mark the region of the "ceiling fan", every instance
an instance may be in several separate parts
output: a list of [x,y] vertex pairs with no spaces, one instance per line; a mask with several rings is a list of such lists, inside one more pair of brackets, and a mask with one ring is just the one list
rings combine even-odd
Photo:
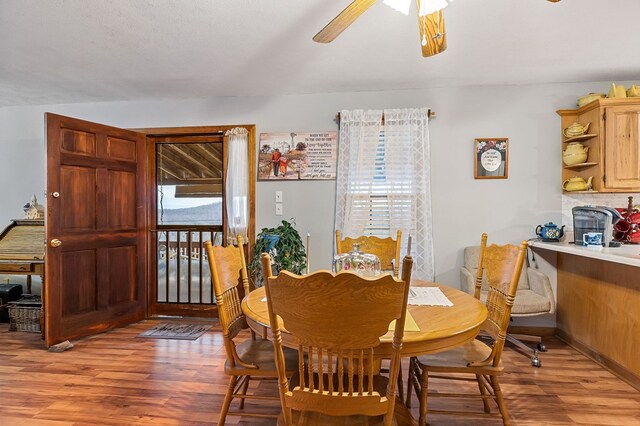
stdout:
[[[433,56],[446,50],[447,46],[443,10],[446,5],[453,0],[416,0],[418,11],[418,21],[422,54],[423,57]],[[377,1],[375,0],[354,0],[318,33],[313,37],[314,41],[321,43],[328,43],[332,41]],[[383,0],[386,4],[397,10],[404,9],[408,15],[409,0]],[[546,0],[555,3],[561,0]]]

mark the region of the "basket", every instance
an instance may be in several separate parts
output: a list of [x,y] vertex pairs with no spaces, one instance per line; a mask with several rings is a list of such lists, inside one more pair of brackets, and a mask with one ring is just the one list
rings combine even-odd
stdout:
[[23,299],[9,304],[8,308],[10,323],[9,331],[17,331],[41,333],[41,327],[40,323],[42,308],[42,304],[39,298],[34,298],[32,299]]

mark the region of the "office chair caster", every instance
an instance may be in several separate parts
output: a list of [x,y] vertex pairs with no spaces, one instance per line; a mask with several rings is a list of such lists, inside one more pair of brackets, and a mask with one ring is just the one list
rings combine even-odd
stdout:
[[533,367],[540,368],[541,366],[541,361],[538,356],[537,353],[537,351],[534,351],[534,353],[531,359],[531,364]]
[[546,346],[542,343],[538,343],[537,346],[538,351],[542,352],[546,352],[547,350]]

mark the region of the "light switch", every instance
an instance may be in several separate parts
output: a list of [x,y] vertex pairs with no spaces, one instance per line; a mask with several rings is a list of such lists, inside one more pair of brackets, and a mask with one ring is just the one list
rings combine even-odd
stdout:
[[283,207],[282,203],[276,203],[275,206],[275,215],[278,216],[282,216],[283,214]]
[[283,201],[283,196],[282,191],[275,191],[275,202],[278,203],[282,203]]

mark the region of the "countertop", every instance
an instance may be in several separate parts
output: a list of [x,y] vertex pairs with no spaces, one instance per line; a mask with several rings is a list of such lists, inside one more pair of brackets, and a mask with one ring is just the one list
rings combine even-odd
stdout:
[[620,247],[591,247],[577,246],[573,244],[573,238],[566,237],[563,241],[555,242],[530,241],[529,245],[534,248],[554,251],[606,261],[640,267],[640,245],[625,244]]

